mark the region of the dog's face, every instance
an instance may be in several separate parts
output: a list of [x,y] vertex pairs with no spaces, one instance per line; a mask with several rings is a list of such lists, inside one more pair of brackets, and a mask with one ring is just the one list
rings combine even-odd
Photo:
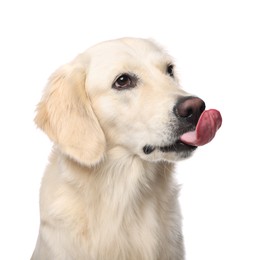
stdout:
[[181,98],[187,95],[179,86],[172,58],[158,46],[149,41],[134,39],[121,39],[123,40],[104,43],[96,46],[89,50],[87,55],[90,55],[89,69],[86,80],[86,84],[88,94],[91,98],[93,109],[106,136],[106,139],[111,147],[116,146],[121,146],[126,148],[130,154],[135,154],[146,160],[164,160],[174,161],[189,156],[194,149],[194,147],[177,144],[180,136],[185,131],[190,130],[191,124],[184,125],[174,111],[176,105]]
[[[119,147],[125,150],[127,155],[138,156],[147,161],[153,161],[166,160],[171,162],[188,157],[196,148],[182,143],[179,139],[182,134],[195,128],[197,121],[204,108],[204,104],[200,99],[191,97],[179,87],[174,65],[172,58],[158,46],[150,41],[139,39],[125,38],[99,44],[89,49],[69,64],[62,67],[50,78],[46,91],[38,108],[38,113],[35,121],[61,149],[63,153],[86,165],[93,165],[100,162],[107,154],[108,150]],[[195,115],[191,116],[190,109],[196,110]]]

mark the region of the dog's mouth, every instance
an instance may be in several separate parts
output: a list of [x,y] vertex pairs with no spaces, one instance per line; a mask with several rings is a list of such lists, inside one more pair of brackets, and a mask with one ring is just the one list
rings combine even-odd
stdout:
[[210,142],[214,137],[217,131],[220,127],[222,123],[222,119],[219,111],[214,109],[209,110],[205,110],[201,115],[197,123],[195,131],[189,131],[181,135],[177,141],[172,144],[165,146],[158,146],[146,145],[143,147],[143,151],[146,155],[151,153],[156,149],[164,153],[169,152],[174,152],[178,153],[180,152],[184,152],[188,153],[193,151],[198,147],[196,146],[201,146],[206,144]]
[[177,152],[175,153],[184,152],[190,152],[194,151],[197,147],[198,146],[194,146],[187,144],[186,144],[179,140],[176,141],[176,142],[170,145],[162,146],[157,146],[145,145],[143,148],[143,152],[148,155],[149,154],[153,152],[154,150],[158,150],[164,153],[171,152]]

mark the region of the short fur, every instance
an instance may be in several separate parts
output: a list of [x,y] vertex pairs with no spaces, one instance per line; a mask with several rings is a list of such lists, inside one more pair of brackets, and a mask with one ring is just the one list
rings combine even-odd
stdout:
[[[173,63],[172,58],[160,47],[152,41],[132,38],[125,38],[98,44],[79,55],[71,62],[61,67],[51,76],[41,101],[38,106],[35,122],[50,138],[54,143],[53,151],[42,181],[40,197],[40,210],[41,222],[38,240],[31,260],[184,260],[184,253],[181,226],[181,217],[178,202],[178,188],[174,179],[174,162],[188,157],[191,153],[175,152],[163,152],[158,149],[148,155],[143,151],[143,147],[150,144],[156,147],[164,146],[174,143],[178,137],[176,132],[178,121],[173,112],[173,108],[179,98],[188,94],[179,88],[179,84],[176,75],[167,75],[167,66]],[[137,86],[124,90],[117,90],[112,87],[117,77],[124,73],[134,74],[137,78]]]

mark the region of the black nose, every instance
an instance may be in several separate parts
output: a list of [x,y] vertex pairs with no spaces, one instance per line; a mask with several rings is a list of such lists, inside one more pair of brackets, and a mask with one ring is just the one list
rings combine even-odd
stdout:
[[200,116],[205,109],[205,102],[201,99],[197,97],[189,96],[188,97],[184,97],[178,100],[178,101],[175,107],[174,108],[174,112],[177,117],[181,120],[183,120],[193,125],[196,125],[198,121]]

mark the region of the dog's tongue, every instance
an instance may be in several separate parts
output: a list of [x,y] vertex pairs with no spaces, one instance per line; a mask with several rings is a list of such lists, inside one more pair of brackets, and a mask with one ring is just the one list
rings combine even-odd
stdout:
[[212,109],[204,111],[200,117],[195,130],[184,134],[180,137],[180,140],[184,143],[194,146],[201,146],[206,144],[210,142],[214,137],[217,131],[220,127],[222,123],[222,118],[220,112],[214,109]]

